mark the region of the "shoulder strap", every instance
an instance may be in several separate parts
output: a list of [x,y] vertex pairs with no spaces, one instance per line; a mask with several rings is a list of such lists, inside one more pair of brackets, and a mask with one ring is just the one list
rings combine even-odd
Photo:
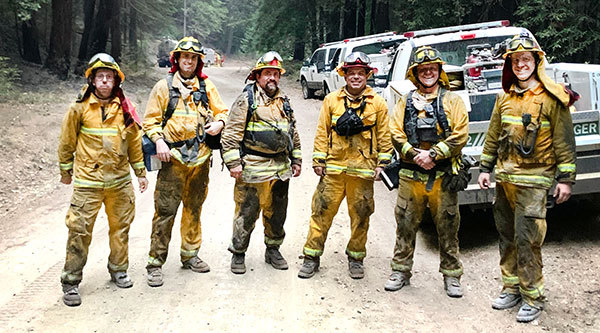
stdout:
[[248,124],[253,115],[256,108],[255,102],[254,99],[254,91],[253,93],[254,84],[247,84],[243,90],[245,92],[247,92],[247,101],[248,105],[246,121],[246,127],[245,125],[246,128]]
[[450,136],[451,132],[447,118],[443,106],[443,98],[446,92],[445,88],[440,87],[441,90],[436,101],[437,106],[433,109],[436,110],[436,117],[441,128],[442,128],[443,134],[444,139]]
[[174,88],[172,84],[174,73],[169,73],[166,78],[168,86],[169,92],[169,100],[167,108],[165,112],[161,126],[164,127],[169,119],[171,118],[174,112],[178,102],[180,95],[178,89]]
[[203,107],[208,110],[209,108],[209,101],[207,93],[205,80],[199,77],[198,76],[199,82],[199,86],[200,86],[199,90],[199,94],[194,94],[194,102],[197,106],[201,101]]
[[416,131],[416,125],[418,113],[413,103],[412,95],[415,90],[411,90],[408,94],[405,108],[404,123],[404,130],[406,134],[409,143],[414,146],[418,146],[419,142]]

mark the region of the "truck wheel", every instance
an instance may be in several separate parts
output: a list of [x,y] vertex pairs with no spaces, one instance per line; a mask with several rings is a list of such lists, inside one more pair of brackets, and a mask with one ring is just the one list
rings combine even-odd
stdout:
[[304,99],[309,99],[313,97],[314,95],[314,94],[313,90],[308,87],[307,81],[303,78],[301,81],[302,90]]

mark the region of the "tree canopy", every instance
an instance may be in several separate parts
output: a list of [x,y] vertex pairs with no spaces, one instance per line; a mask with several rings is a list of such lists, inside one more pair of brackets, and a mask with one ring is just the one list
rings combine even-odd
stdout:
[[81,72],[81,66],[93,53],[101,51],[109,52],[118,59],[125,55],[127,61],[140,61],[150,42],[168,38],[178,39],[183,37],[184,21],[187,35],[195,36],[204,44],[226,54],[248,53],[254,56],[268,50],[278,50],[284,57],[300,60],[310,54],[319,44],[351,37],[388,31],[398,32],[496,20],[509,19],[513,25],[525,27],[532,31],[552,61],[600,63],[600,2],[581,0],[452,0],[446,1],[428,0],[183,0],[10,0],[0,3],[0,16],[7,24],[0,26],[0,35],[5,42],[0,45],[0,55],[15,57],[42,64],[64,77],[70,72]]

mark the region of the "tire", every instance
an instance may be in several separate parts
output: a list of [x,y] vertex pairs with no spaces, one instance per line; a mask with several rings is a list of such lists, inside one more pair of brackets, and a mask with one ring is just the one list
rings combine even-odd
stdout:
[[302,90],[304,99],[309,99],[313,97],[314,95],[314,91],[308,87],[307,81],[303,78],[301,81]]

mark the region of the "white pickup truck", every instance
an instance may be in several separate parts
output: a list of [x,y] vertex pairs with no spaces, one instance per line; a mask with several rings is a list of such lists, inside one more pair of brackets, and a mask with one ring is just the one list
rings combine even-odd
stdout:
[[311,57],[305,61],[301,69],[299,78],[302,88],[304,98],[306,99],[315,97],[315,92],[320,91],[322,96],[343,86],[345,82],[343,78],[339,76],[335,70],[336,66],[349,54],[356,51],[360,51],[368,54],[371,59],[371,66],[375,68],[373,77],[368,82],[378,93],[382,92],[385,85],[388,72],[393,58],[392,51],[398,43],[406,39],[403,35],[398,35],[394,32],[383,33],[352,38],[341,41],[326,43],[321,45],[318,49],[314,51]]
[[[490,22],[408,32],[403,35],[409,39],[397,47],[394,59],[388,75],[388,82],[382,94],[386,100],[391,113],[400,96],[416,88],[404,77],[414,52],[420,46],[429,45],[439,50],[445,63],[444,68],[451,82],[451,90],[461,96],[469,113],[469,140],[463,152],[479,159],[496,96],[501,90],[501,76],[503,61],[498,50],[502,42],[527,30],[523,28],[510,26],[508,21]],[[575,110],[572,114],[577,147],[577,181],[573,189],[574,195],[600,194],[600,65],[558,63],[547,65],[546,71],[556,82],[563,83],[582,96],[575,104]],[[473,167],[473,178],[467,189],[459,194],[460,204],[472,207],[487,206],[493,201],[495,183],[490,190],[480,190],[476,182],[479,171]]]

